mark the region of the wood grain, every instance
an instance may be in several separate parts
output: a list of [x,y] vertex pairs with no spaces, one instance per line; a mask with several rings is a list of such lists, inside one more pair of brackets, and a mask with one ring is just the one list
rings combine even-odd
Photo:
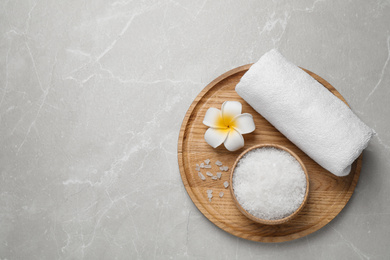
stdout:
[[[186,114],[181,127],[178,143],[178,162],[183,183],[190,197],[199,210],[212,222],[225,231],[242,238],[262,242],[280,242],[292,240],[305,236],[318,230],[335,218],[344,207],[352,195],[359,178],[362,160],[362,154],[352,165],[351,173],[344,177],[337,177],[322,168],[292,143],[251,107],[235,92],[235,86],[252,64],[248,64],[229,71],[217,78],[204,88],[194,100]],[[302,211],[292,220],[283,224],[272,226],[257,223],[244,216],[237,208],[228,189],[224,188],[223,184],[224,180],[229,182],[230,170],[239,155],[245,150],[252,146],[266,143],[271,143],[283,145],[299,156],[306,166],[310,179],[310,190],[308,200]],[[243,113],[249,113],[253,115],[256,126],[256,130],[252,133],[244,136],[246,146],[235,152],[229,152],[222,145],[215,150],[204,141],[204,134],[207,128],[202,122],[207,109],[211,107],[220,108],[223,102],[229,100],[241,101]],[[218,159],[229,168],[229,172],[223,172],[221,179],[215,181],[205,175],[206,171],[210,171],[215,175],[219,168],[215,163]],[[342,96],[326,81],[314,73],[302,68],[305,71],[335,95],[348,105]],[[198,176],[195,165],[207,159],[211,160],[212,169],[202,169],[202,173],[207,177],[203,182]],[[210,203],[206,195],[209,188],[213,190],[213,198]],[[221,190],[225,193],[221,199],[218,195]]]

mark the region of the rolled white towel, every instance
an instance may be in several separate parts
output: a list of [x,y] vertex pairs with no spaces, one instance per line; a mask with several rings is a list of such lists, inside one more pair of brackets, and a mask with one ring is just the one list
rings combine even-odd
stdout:
[[350,108],[323,86],[300,68],[285,59],[277,50],[273,49],[262,56],[244,75],[236,87],[236,92],[250,105],[273,125],[291,141],[321,166],[337,176],[345,176],[350,173],[351,165],[366,147],[373,133],[372,129],[365,124],[354,114]]

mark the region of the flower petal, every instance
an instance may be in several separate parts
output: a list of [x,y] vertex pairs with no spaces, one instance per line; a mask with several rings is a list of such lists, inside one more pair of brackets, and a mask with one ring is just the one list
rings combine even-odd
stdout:
[[242,106],[240,102],[236,101],[225,101],[222,105],[221,109],[222,113],[222,117],[224,121],[225,125],[229,125],[229,124],[234,117],[241,114],[242,108]]
[[223,129],[219,128],[209,128],[206,132],[204,136],[205,140],[208,144],[214,148],[215,148],[222,144],[226,139],[230,131],[234,131],[227,128]]
[[231,151],[235,151],[243,147],[244,145],[244,139],[241,134],[237,131],[233,129],[229,132],[228,136],[225,141],[224,144],[227,150]]
[[234,129],[238,131],[239,133],[243,134],[247,134],[253,132],[255,129],[255,124],[253,120],[253,116],[252,115],[248,113],[244,113],[235,117],[233,120]]
[[203,123],[204,124],[207,126],[215,128],[226,128],[226,127],[223,122],[221,110],[212,107],[207,110],[207,111],[204,118]]

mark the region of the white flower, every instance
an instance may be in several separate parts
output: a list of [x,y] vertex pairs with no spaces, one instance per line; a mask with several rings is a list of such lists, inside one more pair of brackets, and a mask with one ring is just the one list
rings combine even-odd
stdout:
[[223,143],[227,150],[232,151],[236,151],[244,146],[244,139],[242,135],[253,132],[255,130],[255,126],[252,115],[247,113],[241,114],[242,106],[240,102],[236,101],[225,101],[222,105],[221,110],[214,108],[209,108],[206,113],[203,122],[206,126],[211,127],[206,132],[204,137],[206,142],[214,148],[217,147]]

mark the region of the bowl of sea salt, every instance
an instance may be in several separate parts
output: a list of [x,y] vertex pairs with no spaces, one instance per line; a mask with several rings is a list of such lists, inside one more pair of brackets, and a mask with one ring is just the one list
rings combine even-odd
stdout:
[[260,144],[252,147],[243,152],[237,159],[232,168],[230,178],[230,190],[235,203],[238,208],[245,216],[254,221],[262,224],[271,225],[275,225],[285,223],[295,217],[304,207],[308,198],[309,188],[309,180],[307,171],[301,159],[293,152],[284,146],[273,144]]

